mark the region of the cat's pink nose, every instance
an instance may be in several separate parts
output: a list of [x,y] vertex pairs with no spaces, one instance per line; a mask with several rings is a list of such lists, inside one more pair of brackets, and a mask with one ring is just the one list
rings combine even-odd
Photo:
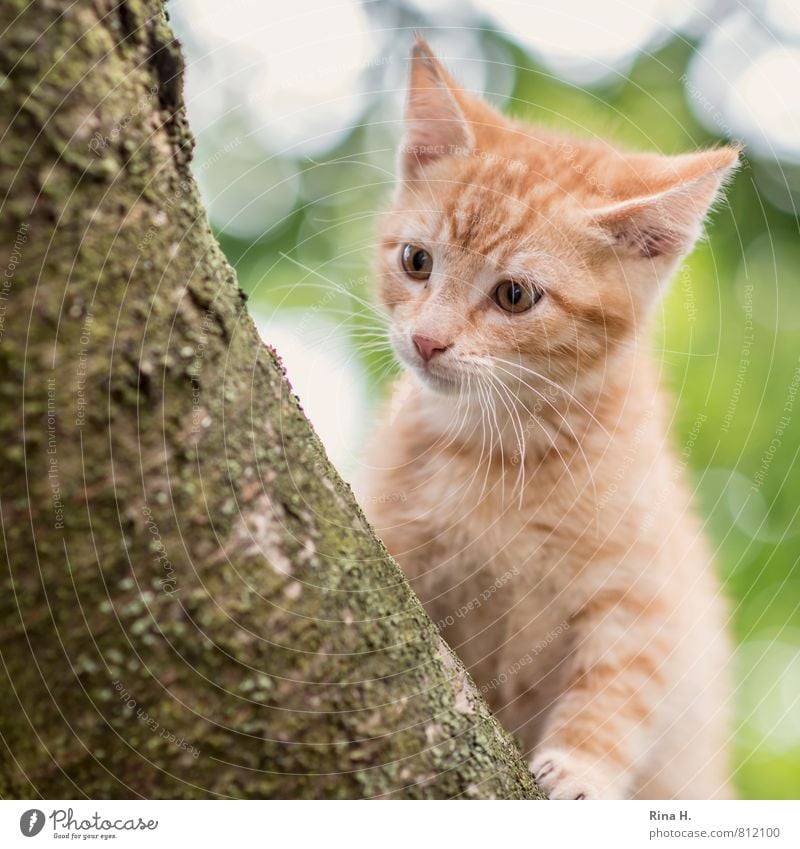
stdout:
[[419,334],[412,334],[412,340],[416,348],[425,363],[429,362],[434,355],[438,353],[443,352],[449,347],[449,345]]

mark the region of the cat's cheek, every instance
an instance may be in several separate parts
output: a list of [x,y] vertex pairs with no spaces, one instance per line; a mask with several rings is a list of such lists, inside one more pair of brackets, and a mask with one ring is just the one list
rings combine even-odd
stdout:
[[[419,374],[419,356],[415,351],[410,340],[410,332],[403,327],[393,326],[389,332],[389,337],[390,343],[397,359],[406,371]],[[425,379],[425,375],[421,374],[422,379]]]

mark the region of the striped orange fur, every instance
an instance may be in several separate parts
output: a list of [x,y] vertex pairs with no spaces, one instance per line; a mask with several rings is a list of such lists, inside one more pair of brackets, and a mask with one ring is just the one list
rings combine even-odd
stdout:
[[380,224],[377,291],[387,311],[394,348],[407,369],[370,451],[364,509],[507,729],[518,734],[541,786],[554,798],[708,798],[729,796],[726,611],[710,556],[666,432],[663,405],[646,345],[648,318],[681,258],[692,248],[710,206],[739,158],[736,148],[721,148],[674,157],[621,151],[608,144],[574,138],[517,123],[460,89],[420,39],[414,47],[397,191]]

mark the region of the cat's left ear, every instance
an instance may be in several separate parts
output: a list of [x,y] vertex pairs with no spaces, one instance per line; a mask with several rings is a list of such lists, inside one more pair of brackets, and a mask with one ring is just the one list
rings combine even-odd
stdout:
[[703,221],[723,186],[738,164],[740,147],[724,147],[675,157],[654,157],[631,163],[636,172],[634,180],[626,173],[620,181],[634,185],[623,193],[623,198],[591,212],[591,219],[610,239],[613,246],[640,258],[653,259],[660,257],[676,259],[690,251],[701,233]]
[[468,154],[474,145],[474,138],[469,124],[455,95],[457,87],[425,42],[421,37],[416,40],[411,53],[409,82],[405,114],[406,133],[400,148],[399,171],[405,179],[417,179],[426,166],[435,161],[450,156],[462,156]]

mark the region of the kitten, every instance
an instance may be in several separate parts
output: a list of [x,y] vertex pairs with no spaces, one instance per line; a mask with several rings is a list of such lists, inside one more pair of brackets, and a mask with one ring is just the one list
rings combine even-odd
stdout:
[[647,320],[673,271],[700,234],[703,217],[738,160],[738,149],[724,148],[672,157],[619,151],[604,143],[571,138],[511,121],[457,86],[421,39],[412,51],[405,138],[400,150],[398,190],[380,225],[379,296],[388,313],[392,345],[408,372],[399,382],[392,411],[373,441],[365,512],[506,728],[518,735],[539,784],[553,798],[712,798],[729,796],[725,607],[699,524],[693,515],[680,464],[670,448],[656,381],[646,350]]

